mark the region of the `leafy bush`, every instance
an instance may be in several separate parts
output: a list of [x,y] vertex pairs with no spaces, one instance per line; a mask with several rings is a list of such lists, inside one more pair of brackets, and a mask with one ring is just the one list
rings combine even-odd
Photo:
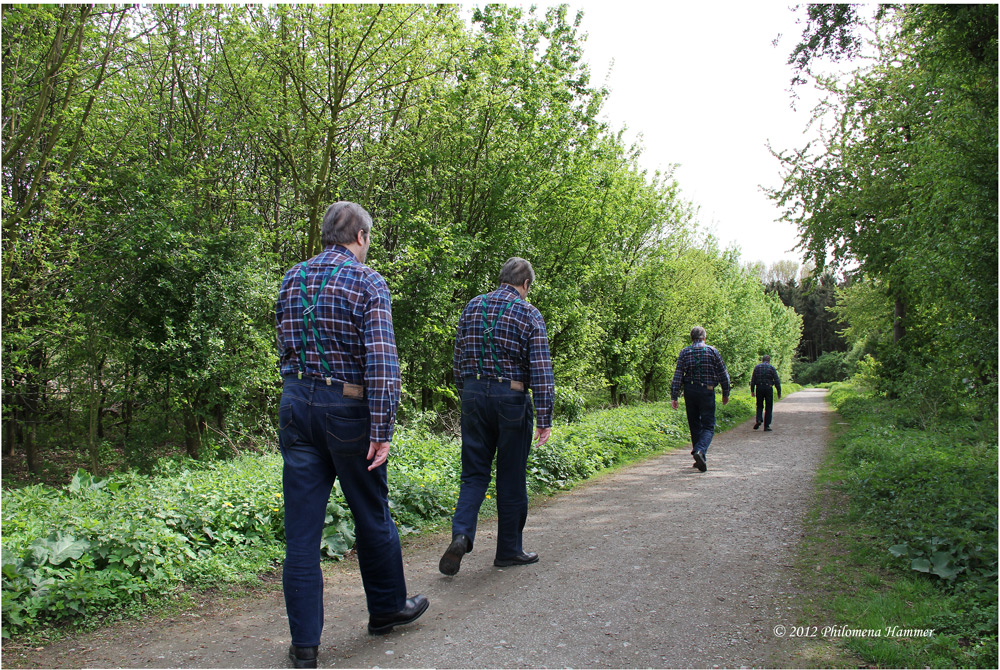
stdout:
[[846,380],[851,373],[847,366],[848,354],[844,352],[824,352],[815,362],[796,361],[792,367],[793,378],[797,384],[807,385]]
[[554,414],[557,420],[563,420],[568,423],[574,423],[580,420],[585,413],[586,403],[584,396],[580,393],[568,388],[560,386],[556,386],[555,391],[555,397]]
[[4,637],[76,615],[97,614],[138,603],[143,596],[165,595],[181,581],[191,583],[252,582],[282,554],[283,522],[280,485],[280,456],[273,454],[240,458],[226,463],[166,462],[158,475],[123,474],[111,479],[96,479],[81,470],[62,491],[40,485],[3,493],[3,537],[2,572]]

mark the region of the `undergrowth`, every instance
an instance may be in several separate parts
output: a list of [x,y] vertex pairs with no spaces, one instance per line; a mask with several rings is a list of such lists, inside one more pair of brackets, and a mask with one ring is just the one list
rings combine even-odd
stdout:
[[878,638],[846,638],[837,642],[876,667],[997,667],[997,430],[980,424],[974,416],[938,416],[929,429],[912,405],[867,395],[849,383],[833,385],[830,400],[846,424],[834,444],[835,455],[820,478],[826,501],[839,500],[841,505],[823,505],[826,516],[815,524],[816,538],[807,538],[807,552],[815,556],[813,579],[825,583],[830,593],[811,616],[830,615],[839,624],[857,628],[891,631],[893,627],[934,632],[927,636],[885,636]]

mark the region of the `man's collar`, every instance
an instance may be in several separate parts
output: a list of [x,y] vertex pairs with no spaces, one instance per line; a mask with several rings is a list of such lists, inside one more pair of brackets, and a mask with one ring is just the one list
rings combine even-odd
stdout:
[[354,253],[342,245],[338,244],[335,244],[328,246],[324,249],[323,253],[331,252],[331,253],[335,252],[344,255],[348,256],[351,260],[358,261],[358,260]]
[[505,291],[514,295],[520,298],[520,294],[514,286],[509,284],[503,283],[498,287],[497,292],[501,291]]

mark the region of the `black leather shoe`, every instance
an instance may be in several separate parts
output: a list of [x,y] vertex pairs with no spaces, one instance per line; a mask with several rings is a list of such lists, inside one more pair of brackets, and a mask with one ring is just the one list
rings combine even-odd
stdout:
[[454,536],[452,541],[448,548],[440,560],[439,565],[440,572],[448,576],[454,576],[459,571],[462,558],[469,550],[471,543],[468,537],[462,534]]
[[368,627],[368,632],[373,635],[379,635],[389,633],[395,626],[408,624],[417,620],[427,609],[429,605],[428,599],[422,595],[417,595],[412,598],[408,598],[404,608],[396,613],[374,616],[370,616]]
[[755,422],[754,426],[753,424],[753,429],[756,430],[760,427],[761,424],[759,422]]
[[765,427],[764,430],[764,432],[772,432],[772,429],[769,427]]
[[699,452],[694,454],[695,463],[695,467],[701,472],[705,472],[707,469],[706,461],[704,455]]
[[534,552],[522,552],[520,554],[511,558],[503,559],[498,558],[494,560],[494,565],[497,567],[507,567],[521,565],[526,565],[534,563],[539,560],[538,554]]
[[289,649],[289,657],[292,662],[294,668],[317,668],[317,647],[298,647],[291,645]]

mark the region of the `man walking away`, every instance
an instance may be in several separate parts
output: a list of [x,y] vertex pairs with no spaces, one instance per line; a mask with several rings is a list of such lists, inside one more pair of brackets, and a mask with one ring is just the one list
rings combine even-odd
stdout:
[[293,267],[284,277],[276,305],[277,336],[283,385],[279,414],[279,443],[283,461],[286,549],[283,586],[291,637],[290,658],[295,668],[316,668],[324,614],[320,549],[328,499],[337,478],[355,521],[357,555],[369,613],[368,633],[381,634],[420,618],[429,605],[422,594],[407,599],[399,537],[388,508],[386,467],[401,385],[388,288],[382,276],[364,264],[370,246],[372,221],[368,212],[354,202],[336,202],[328,208],[322,225],[323,252]]
[[753,429],[757,430],[763,422],[765,432],[771,432],[770,426],[772,421],[774,397],[772,387],[776,387],[778,399],[781,399],[781,388],[779,376],[776,369],[770,363],[770,355],[763,355],[760,364],[756,365],[752,373],[750,384],[751,397],[756,397],[756,417]]
[[544,444],[550,436],[554,398],[554,383],[545,324],[539,310],[525,300],[535,276],[531,264],[522,258],[512,257],[504,264],[499,277],[499,289],[472,299],[464,309],[458,324],[453,361],[453,374],[462,397],[462,468],[460,492],[453,519],[453,539],[439,563],[440,572],[450,576],[457,574],[463,555],[473,549],[479,511],[490,481],[492,464],[495,456],[498,528],[494,566],[503,567],[531,564],[538,561],[538,554],[523,551],[522,534],[527,515],[526,464],[531,444],[534,409],[528,390],[532,391],[538,414],[536,437],[538,445]]
[[706,330],[696,325],[691,331],[692,344],[682,350],[679,354],[671,388],[672,407],[677,410],[679,397],[683,386],[687,418],[691,435],[694,466],[703,473],[707,470],[707,451],[714,436],[715,420],[715,387],[721,385],[724,405],[729,402],[730,382],[727,370],[720,353],[713,347],[706,344]]

